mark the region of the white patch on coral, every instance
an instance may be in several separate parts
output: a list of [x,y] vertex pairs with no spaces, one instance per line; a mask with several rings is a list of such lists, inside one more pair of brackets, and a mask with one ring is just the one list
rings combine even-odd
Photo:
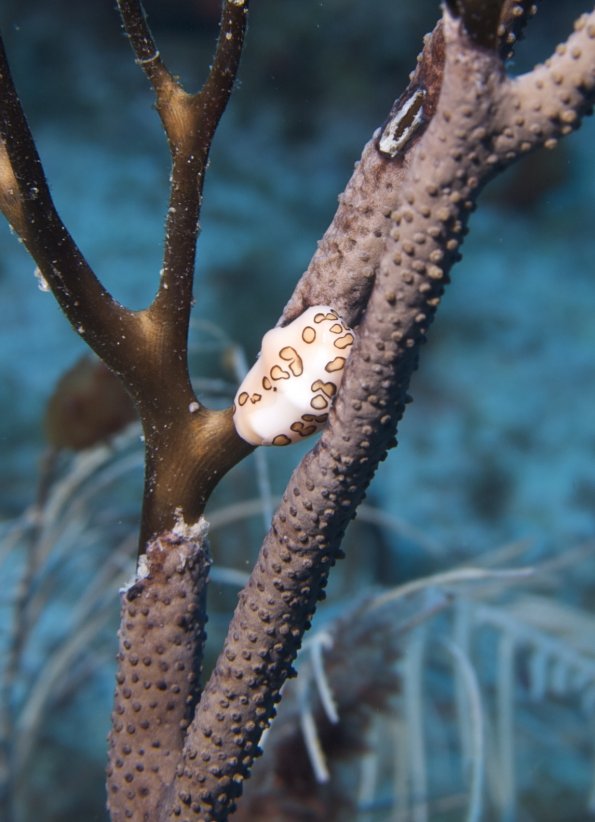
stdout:
[[175,511],[175,523],[172,529],[172,534],[185,540],[199,543],[204,541],[208,535],[209,525],[206,519],[200,517],[198,521],[192,524],[187,524],[184,519],[182,509],[178,507]]

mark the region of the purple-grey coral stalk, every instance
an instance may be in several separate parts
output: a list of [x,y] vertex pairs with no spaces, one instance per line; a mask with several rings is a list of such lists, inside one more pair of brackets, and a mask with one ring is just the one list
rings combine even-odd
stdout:
[[[150,542],[141,560],[136,579],[121,592],[121,622],[116,687],[110,745],[111,749],[108,773],[108,791],[114,819],[160,819],[167,810],[174,776],[186,729],[192,717],[198,692],[197,684],[201,669],[201,652],[205,637],[206,607],[206,586],[210,561],[206,544],[207,524],[202,519],[194,527],[186,527],[180,524],[171,532]],[[127,808],[134,808],[134,817],[127,816]]]
[[[394,441],[395,430],[408,399],[407,390],[424,340],[459,250],[477,195],[487,181],[521,155],[540,146],[554,147],[557,138],[576,128],[592,103],[595,86],[595,12],[580,19],[572,36],[546,64],[515,80],[506,76],[500,55],[473,42],[460,20],[445,9],[443,19],[429,39],[403,102],[421,86],[427,98],[428,119],[394,158],[379,152],[379,134],[368,144],[342,198],[334,220],[289,303],[283,319],[291,319],[308,305],[326,302],[336,307],[349,324],[358,324],[358,339],[328,426],[318,443],[294,472],[232,620],[223,651],[202,696],[188,734],[177,782],[178,805],[172,818],[187,820],[225,820],[258,752],[259,738],[273,717],[281,689],[325,585],[329,569],[339,555],[341,539],[378,464]],[[207,764],[204,768],[191,767],[200,758]]]

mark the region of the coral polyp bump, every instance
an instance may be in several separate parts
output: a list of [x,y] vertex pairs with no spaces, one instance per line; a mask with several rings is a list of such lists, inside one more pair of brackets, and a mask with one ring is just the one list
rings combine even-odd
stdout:
[[289,445],[315,433],[326,423],[329,411],[342,379],[346,362],[354,342],[354,334],[331,306],[318,305],[309,308],[287,326],[275,328],[267,332],[263,338],[259,357],[240,385],[234,401],[234,423],[239,436],[252,445]]

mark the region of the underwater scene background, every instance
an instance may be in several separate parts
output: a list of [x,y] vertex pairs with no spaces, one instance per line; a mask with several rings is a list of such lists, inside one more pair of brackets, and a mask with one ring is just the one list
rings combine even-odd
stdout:
[[[345,542],[346,558],[337,568],[299,661],[300,676],[287,690],[237,819],[306,820],[586,820],[595,815],[595,517],[595,267],[595,124],[589,119],[554,150],[527,157],[484,192],[412,384],[413,402],[399,428],[399,446],[383,465]],[[0,227],[0,443],[0,805],[21,822],[104,820],[104,768],[117,644],[118,588],[132,575],[142,482],[142,442],[126,401],[93,361],[83,361],[84,347],[34,273],[34,265],[4,223]],[[225,407],[315,249],[362,148],[405,86],[423,37],[439,17],[439,3],[347,0],[255,2],[239,83],[213,145],[202,216],[192,333],[193,376],[206,405]],[[116,297],[133,309],[149,303],[158,280],[169,169],[167,148],[146,81],[134,61],[111,2],[2,0],[0,20],[15,78],[61,215],[95,270]],[[259,450],[230,474],[216,491],[207,512],[214,562],[209,598],[211,663],[285,481],[307,446]],[[209,0],[146,1],[149,19],[164,58],[191,88],[199,86],[212,55],[220,4]],[[550,53],[588,3],[544,3],[509,69],[519,73]]]

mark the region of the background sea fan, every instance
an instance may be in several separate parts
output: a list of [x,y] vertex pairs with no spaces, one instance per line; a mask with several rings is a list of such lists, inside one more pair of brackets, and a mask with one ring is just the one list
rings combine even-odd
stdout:
[[102,361],[91,355],[84,355],[61,376],[48,402],[44,422],[45,432],[51,447],[78,450],[87,448],[109,438],[121,430],[137,417],[132,401],[119,380]]
[[374,717],[394,709],[394,702],[399,690],[399,681],[394,665],[403,640],[403,627],[397,620],[392,625],[380,611],[370,607],[370,603],[363,603],[332,622],[309,639],[301,652],[298,679],[286,684],[278,718],[266,735],[263,758],[256,766],[253,778],[247,786],[246,799],[236,815],[241,821],[260,818],[266,809],[267,818],[282,820],[306,820],[355,818],[358,804],[357,779],[347,779],[347,772],[357,771],[360,759],[368,749],[368,733]]

